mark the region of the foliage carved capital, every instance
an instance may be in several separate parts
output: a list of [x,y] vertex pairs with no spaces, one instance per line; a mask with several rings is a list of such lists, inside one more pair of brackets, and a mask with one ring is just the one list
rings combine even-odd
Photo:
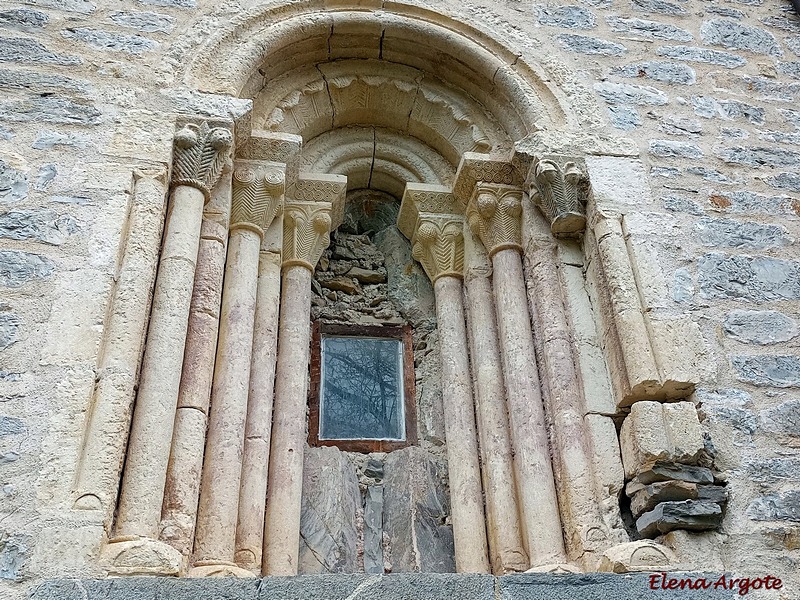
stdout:
[[187,123],[176,134],[174,138],[174,145],[173,186],[190,186],[202,191],[208,203],[210,197],[210,192],[219,178],[233,144],[233,137],[230,131],[223,127],[211,127],[207,121],[199,123]]
[[238,228],[250,229],[261,235],[269,226],[280,211],[284,192],[284,165],[257,161],[236,161],[232,180],[233,184],[231,212],[231,230]]
[[589,180],[579,159],[556,155],[547,155],[540,157],[535,157],[529,175],[529,193],[532,201],[550,222],[552,234],[557,237],[577,237],[585,230],[586,220],[585,207],[589,190]]
[[522,250],[521,222],[522,208],[522,189],[515,186],[478,182],[474,189],[472,196],[467,206],[466,215],[468,223],[473,234],[480,239],[491,257],[500,250],[509,249]]
[[412,255],[422,266],[432,283],[444,276],[463,277],[464,259],[463,217],[447,214],[421,213],[418,219],[416,229],[412,238]]
[[331,215],[332,205],[328,202],[306,202],[305,201],[286,201],[284,212],[283,233],[283,267],[299,265],[313,271],[324,250],[329,246],[332,220]]

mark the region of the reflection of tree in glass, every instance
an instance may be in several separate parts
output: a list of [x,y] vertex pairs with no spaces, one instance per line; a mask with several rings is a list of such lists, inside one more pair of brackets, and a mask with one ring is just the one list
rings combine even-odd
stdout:
[[324,337],[323,342],[323,384],[321,436],[326,439],[402,439],[402,390],[400,380],[400,353],[402,349],[400,340],[345,337]]

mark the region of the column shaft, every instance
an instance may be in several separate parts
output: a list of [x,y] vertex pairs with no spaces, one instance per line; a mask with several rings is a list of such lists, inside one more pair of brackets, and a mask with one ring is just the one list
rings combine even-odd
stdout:
[[280,254],[263,251],[260,256],[258,286],[248,407],[236,541],[236,563],[259,574],[261,569],[265,510],[268,474],[274,388],[276,367],[281,283],[280,276]]
[[494,573],[499,574],[527,570],[529,563],[523,545],[514,481],[513,463],[503,377],[490,278],[480,276],[466,277],[467,304],[472,343],[472,365],[476,383],[477,417],[479,428],[485,485],[487,518],[489,525],[490,555]]
[[237,228],[230,233],[221,311],[219,338],[209,418],[209,426],[203,470],[194,552],[196,562],[230,563],[234,560],[236,530],[251,360],[261,235],[249,228]]
[[179,394],[166,485],[159,536],[186,556],[191,554],[193,544],[207,427],[207,421],[218,337],[220,307],[225,266],[228,232],[227,228],[231,189],[230,171],[220,181],[204,214],[188,327]]
[[508,407],[519,501],[523,516],[523,533],[532,566],[565,562],[565,554],[545,420],[530,320],[527,304],[520,254],[516,248],[500,249],[492,255],[494,293],[504,374],[508,396]]
[[273,426],[271,444],[263,562],[262,570],[265,575],[297,575],[304,448],[306,441],[306,408],[307,402],[310,328],[311,272],[306,266],[292,265],[284,268],[281,296]]
[[473,400],[467,348],[467,341],[461,279],[446,275],[438,277],[434,284],[442,373],[442,388],[451,500],[451,507],[457,572],[489,573],[488,555]]
[[203,207],[205,199],[203,192],[193,187],[181,185],[176,188],[172,195],[156,283],[138,394],[129,441],[116,527],[117,536],[141,536],[156,539],[160,517],[177,400],[199,241]]

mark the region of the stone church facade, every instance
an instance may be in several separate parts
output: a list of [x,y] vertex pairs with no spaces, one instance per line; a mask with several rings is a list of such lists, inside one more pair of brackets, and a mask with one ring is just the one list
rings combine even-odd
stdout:
[[731,597],[743,584],[697,592],[664,590],[668,577],[748,578],[752,596],[787,600],[800,595],[800,254],[800,17],[788,0],[575,0],[556,2],[197,0],[21,0],[0,5],[0,595],[4,598],[430,598]]

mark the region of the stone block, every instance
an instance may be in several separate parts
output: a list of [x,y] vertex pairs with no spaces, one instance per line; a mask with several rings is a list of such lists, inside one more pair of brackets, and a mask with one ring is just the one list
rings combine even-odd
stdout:
[[33,280],[47,278],[53,273],[55,266],[53,262],[41,255],[13,250],[1,250],[0,255],[0,286],[16,288],[20,287]]
[[731,69],[743,66],[747,63],[746,59],[740,56],[731,53],[698,47],[682,46],[661,46],[655,50],[656,55],[687,61],[705,63],[723,66]]
[[795,489],[784,492],[765,495],[759,497],[754,500],[747,506],[746,513],[747,517],[755,521],[800,521],[800,490]]
[[[709,253],[698,260],[698,282],[701,295],[707,299],[740,299],[756,302],[776,300],[800,300],[800,262],[763,256],[729,255],[718,253]],[[740,368],[748,369],[746,360]]]
[[715,152],[715,155],[726,163],[734,165],[740,165],[754,167],[762,166],[781,167],[794,167],[800,165],[800,152],[795,151],[778,147],[766,147],[762,146],[750,147],[734,146],[736,147],[723,148]]
[[626,477],[631,478],[656,461],[671,461],[679,463],[692,464],[697,461],[704,449],[703,437],[695,407],[691,402],[664,404],[657,402],[641,401],[633,404],[629,415],[623,423],[620,435],[620,442]]
[[679,5],[663,0],[632,0],[631,3],[635,9],[650,13],[659,13],[667,15],[686,15],[687,11]]
[[682,530],[675,530],[664,535],[662,539],[663,544],[674,552],[677,558],[676,568],[723,572],[725,568],[721,552],[724,540],[722,535],[715,532],[693,532]]
[[760,386],[781,387],[795,387],[800,386],[800,357],[792,355],[767,355],[763,356],[732,356],[731,361],[733,368],[736,373],[737,379]]
[[599,82],[594,84],[595,91],[605,100],[610,103],[632,105],[665,105],[669,101],[667,95],[655,88],[648,86],[642,86],[630,84],[610,82]]
[[772,33],[762,29],[745,25],[734,20],[726,18],[706,20],[701,27],[700,32],[704,43],[737,50],[748,50],[754,53],[772,56],[782,56],[783,53],[776,39]]
[[660,503],[651,511],[644,514],[636,520],[637,531],[644,537],[654,537],[678,529],[697,531],[714,529],[720,526],[722,521],[722,509],[718,504],[708,501],[685,500]]
[[697,145],[685,142],[666,140],[650,140],[649,153],[654,156],[661,158],[677,158],[698,159],[702,158],[704,154],[701,148]]
[[591,29],[595,27],[596,23],[596,19],[593,13],[589,10],[585,8],[577,6],[551,6],[540,9],[538,17],[539,24],[572,29]]
[[657,482],[644,486],[644,488],[634,493],[631,499],[631,511],[636,519],[646,512],[654,509],[658,503],[669,501],[680,501],[690,499],[697,499],[698,495],[697,484],[671,480],[663,482]]
[[634,35],[646,39],[655,39],[674,40],[686,42],[691,41],[693,37],[692,33],[674,25],[653,21],[635,18],[622,18],[614,16],[606,17],[606,21],[612,31]]
[[76,221],[71,215],[59,215],[50,211],[11,211],[0,215],[0,238],[4,238],[16,240],[27,240],[54,245],[62,245],[69,236],[75,233],[79,229]]
[[650,540],[638,540],[617,545],[610,548],[603,553],[598,569],[600,572],[623,573],[642,571],[668,571],[674,562],[676,558],[669,549]]
[[732,310],[727,316],[723,324],[723,329],[728,336],[740,342],[765,345],[788,341],[800,334],[800,328],[795,320],[777,311],[766,311]]
[[582,54],[613,56],[621,56],[627,52],[627,48],[621,44],[597,38],[586,36],[571,34],[562,34],[555,37],[563,47],[570,51]]
[[791,244],[792,240],[784,227],[777,225],[768,225],[752,222],[746,222],[729,219],[722,219],[702,218],[695,224],[695,228],[703,245],[725,248],[731,248],[751,250],[760,250],[783,247]]
[[173,16],[149,12],[116,11],[110,14],[111,20],[122,26],[148,33],[160,32],[161,33],[169,33],[175,26],[176,20]]
[[636,477],[626,487],[626,493],[630,496],[643,486],[655,482],[666,481],[672,479],[701,484],[714,484],[714,476],[711,470],[705,467],[682,465],[661,461],[656,461],[642,467]]

